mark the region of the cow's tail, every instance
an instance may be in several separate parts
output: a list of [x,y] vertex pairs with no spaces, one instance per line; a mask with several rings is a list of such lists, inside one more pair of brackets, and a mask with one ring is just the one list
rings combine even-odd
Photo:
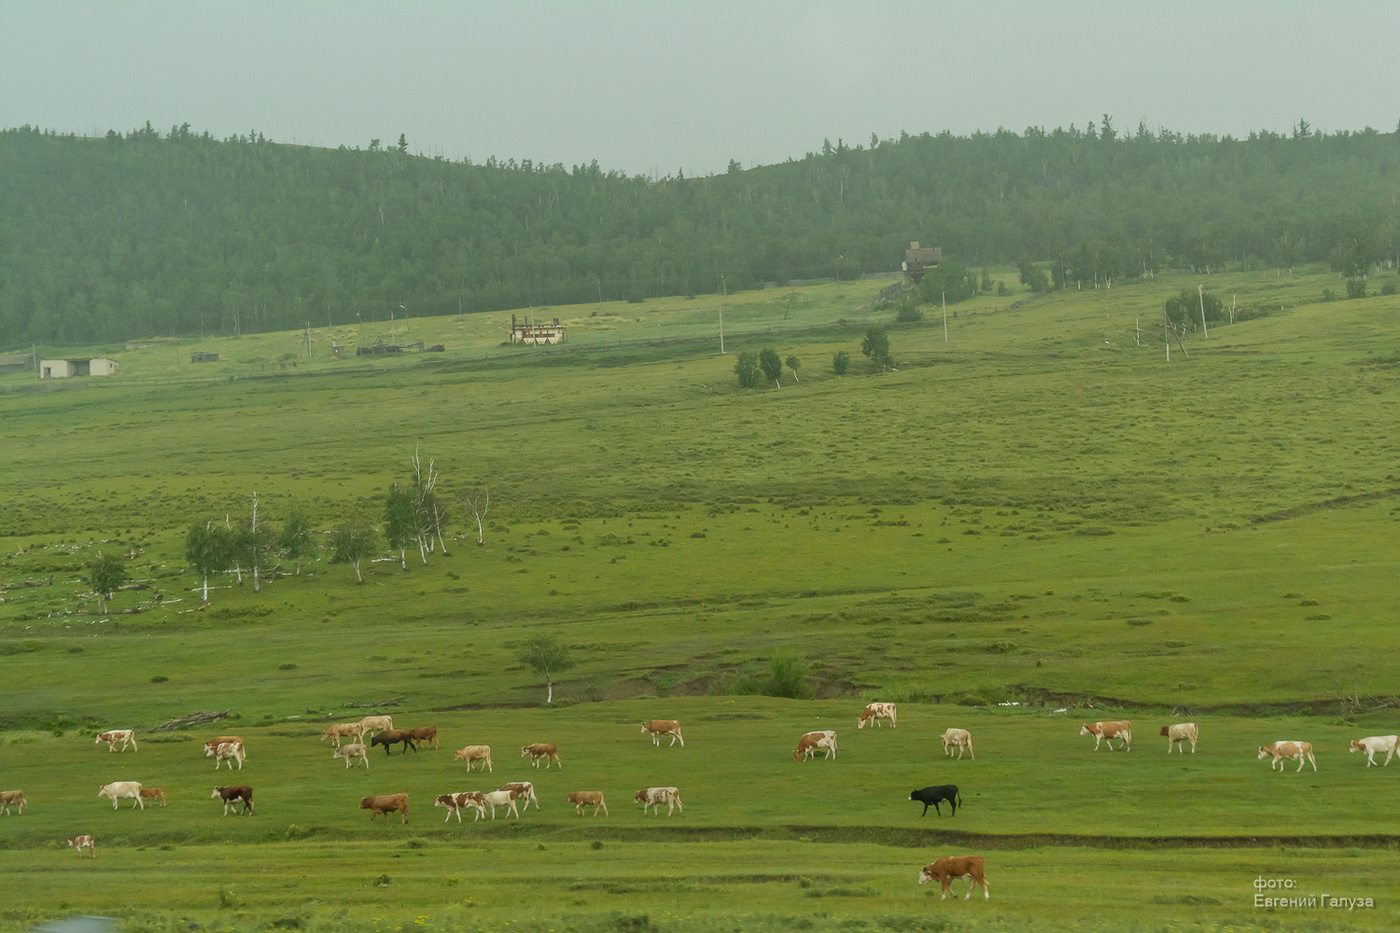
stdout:
[[957,805],[962,807],[963,803],[962,798],[961,799],[960,789],[956,791],[957,797]]

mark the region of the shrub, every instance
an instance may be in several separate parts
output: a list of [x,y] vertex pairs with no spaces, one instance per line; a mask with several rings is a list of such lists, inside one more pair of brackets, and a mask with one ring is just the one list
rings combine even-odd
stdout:
[[1367,294],[1366,289],[1366,283],[1365,279],[1351,278],[1346,280],[1346,290],[1348,299],[1352,299],[1365,298]]
[[838,351],[834,356],[832,362],[833,369],[836,375],[840,376],[846,374],[849,368],[850,362],[850,356],[848,352],[844,351]]

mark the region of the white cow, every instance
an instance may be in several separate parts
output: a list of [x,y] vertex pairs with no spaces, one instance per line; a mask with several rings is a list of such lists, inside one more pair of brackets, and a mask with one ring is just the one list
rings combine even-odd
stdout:
[[484,819],[485,811],[484,794],[477,792],[463,792],[459,793],[439,795],[434,805],[448,808],[449,812],[444,822],[449,821],[455,813],[460,824],[461,820],[460,810],[466,807],[472,807],[477,811],[476,820]]
[[817,749],[826,749],[828,759],[834,759],[837,753],[836,732],[829,730],[807,732],[799,739],[799,744],[793,755],[794,761],[799,762],[805,759],[814,757]]
[[361,737],[365,739],[370,738],[373,732],[381,732],[393,729],[392,717],[387,715],[363,717],[358,724],[361,728]]
[[897,724],[897,715],[896,704],[889,702],[871,702],[865,708],[860,717],[858,724],[858,730],[863,728],[867,723],[872,723],[876,728],[880,727],[880,719],[888,719],[894,729]]
[[516,802],[518,792],[511,790],[499,790],[483,794],[483,803],[491,807],[492,819],[495,820],[495,812],[497,807],[505,807],[508,813],[515,813],[516,817],[520,818]]
[[949,728],[940,736],[945,750],[945,757],[951,757],[953,747],[958,748],[958,760],[962,758],[964,749],[975,759],[971,736],[969,730],[958,728]]
[[358,758],[364,762],[365,767],[369,769],[369,759],[366,746],[362,743],[352,743],[340,747],[333,751],[333,758],[344,758],[346,770],[351,767],[351,759]]
[[1193,755],[1195,751],[1198,738],[1198,729],[1196,723],[1179,723],[1161,727],[1161,735],[1169,738],[1168,755],[1172,752],[1174,744],[1179,753],[1184,753],[1184,747],[1187,740],[1191,745]]
[[636,793],[634,797],[635,801],[644,803],[644,816],[650,807],[655,806],[658,814],[660,803],[668,803],[668,816],[672,814],[674,809],[679,809],[683,814],[683,807],[677,787],[649,787]]
[[113,810],[118,809],[118,798],[133,798],[133,808],[139,807],[144,810],[144,803],[141,796],[142,783],[134,781],[122,781],[107,784],[100,787],[97,797],[109,797],[112,801]]
[[105,741],[109,746],[109,752],[119,751],[115,746],[120,743],[121,747],[120,751],[125,751],[128,744],[132,747],[134,751],[139,751],[134,736],[133,730],[125,729],[121,730],[110,730],[97,735],[95,744],[101,744]]
[[466,760],[469,772],[474,762],[481,761],[488,770],[493,772],[491,757],[491,749],[489,745],[469,745],[457,751],[454,756],[454,760]]
[[1393,755],[1400,754],[1397,750],[1397,742],[1400,742],[1400,737],[1394,735],[1375,736],[1350,741],[1350,752],[1362,751],[1366,753],[1369,767],[1375,764],[1374,757],[1376,753],[1384,751],[1386,755],[1383,765],[1388,766],[1390,760]]
[[216,761],[216,770],[218,770],[221,762],[228,762],[229,771],[233,769],[233,761],[237,760],[239,771],[243,766],[245,754],[242,742],[226,742],[211,746],[206,746],[206,757],[214,757]]
[[1305,764],[1310,762],[1316,772],[1317,768],[1310,743],[1298,741],[1278,741],[1266,746],[1259,747],[1258,758],[1272,757],[1271,771],[1276,765],[1281,773],[1284,769],[1283,760],[1295,760],[1299,762],[1298,771],[1303,770]]

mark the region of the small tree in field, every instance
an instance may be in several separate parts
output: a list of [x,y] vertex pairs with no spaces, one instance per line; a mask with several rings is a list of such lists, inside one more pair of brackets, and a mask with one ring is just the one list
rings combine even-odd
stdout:
[[371,556],[378,545],[378,536],[375,528],[362,518],[353,518],[338,526],[331,534],[332,563],[350,563],[356,572],[357,583],[362,583],[363,579],[360,565],[364,558]]
[[890,352],[888,336],[882,328],[871,325],[862,341],[861,352],[875,364],[882,372],[892,368],[893,364]]
[[744,351],[739,354],[736,361],[734,370],[741,388],[752,389],[757,387],[759,378],[759,355],[751,351]]
[[526,641],[517,651],[517,659],[545,677],[547,685],[547,704],[552,704],[552,673],[565,671],[573,667],[575,663],[569,654],[568,647],[559,644],[552,636],[537,636]]
[[300,574],[301,558],[313,549],[312,531],[309,519],[294,499],[283,524],[279,541],[279,546],[282,554],[296,562],[296,574]]
[[792,371],[795,382],[800,382],[798,375],[798,371],[801,366],[800,360],[794,355],[790,355],[786,360],[786,366]]
[[850,363],[850,356],[848,352],[843,350],[836,353],[833,358],[832,363],[834,373],[839,376],[845,375],[848,372]]
[[261,580],[260,572],[269,555],[276,550],[277,536],[274,530],[264,522],[260,524],[258,516],[258,497],[254,492],[250,519],[242,525],[234,537],[234,547],[236,558],[240,565],[246,560],[253,576],[254,592],[260,592]]
[[108,612],[108,602],[115,591],[130,579],[122,557],[114,554],[105,554],[99,551],[97,555],[88,562],[89,581],[97,598],[99,609],[105,616]]
[[406,570],[406,546],[419,540],[419,529],[413,493],[393,482],[385,496],[384,519],[384,533],[390,548],[400,552],[401,568]]
[[466,499],[467,504],[476,522],[478,529],[478,546],[482,546],[484,542],[484,533],[483,524],[490,507],[489,487],[483,487],[482,494],[479,498],[474,496]]
[[774,383],[776,387],[781,387],[780,378],[782,370],[782,361],[777,352],[771,348],[764,348],[759,354],[758,360],[760,368],[766,378]]
[[187,532],[185,546],[185,558],[196,572],[201,575],[203,582],[202,603],[208,604],[208,576],[226,570],[233,564],[235,557],[235,542],[232,534],[226,526],[212,520],[207,522],[193,524]]

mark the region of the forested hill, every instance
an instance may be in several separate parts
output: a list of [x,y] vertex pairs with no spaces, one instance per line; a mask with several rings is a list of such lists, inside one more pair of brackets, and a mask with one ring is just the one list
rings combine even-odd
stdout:
[[912,136],[824,148],[799,160],[707,177],[631,177],[598,167],[505,162],[459,163],[407,154],[404,147],[332,150],[273,144],[257,136],[218,140],[182,127],[82,139],[24,127],[0,133],[0,347],[83,344],[151,335],[267,330],[385,316],[389,308],[417,315],[729,290],[774,281],[897,270],[910,240],[938,246],[970,268],[1027,258],[1049,263],[1056,282],[1123,277],[1166,266],[1278,265],[1325,259],[1352,275],[1394,258],[1400,245],[1400,133],[1315,133],[1303,123],[1289,136],[1262,132],[1242,139],[1160,133],[1118,134],[1106,118],[1096,129]]

